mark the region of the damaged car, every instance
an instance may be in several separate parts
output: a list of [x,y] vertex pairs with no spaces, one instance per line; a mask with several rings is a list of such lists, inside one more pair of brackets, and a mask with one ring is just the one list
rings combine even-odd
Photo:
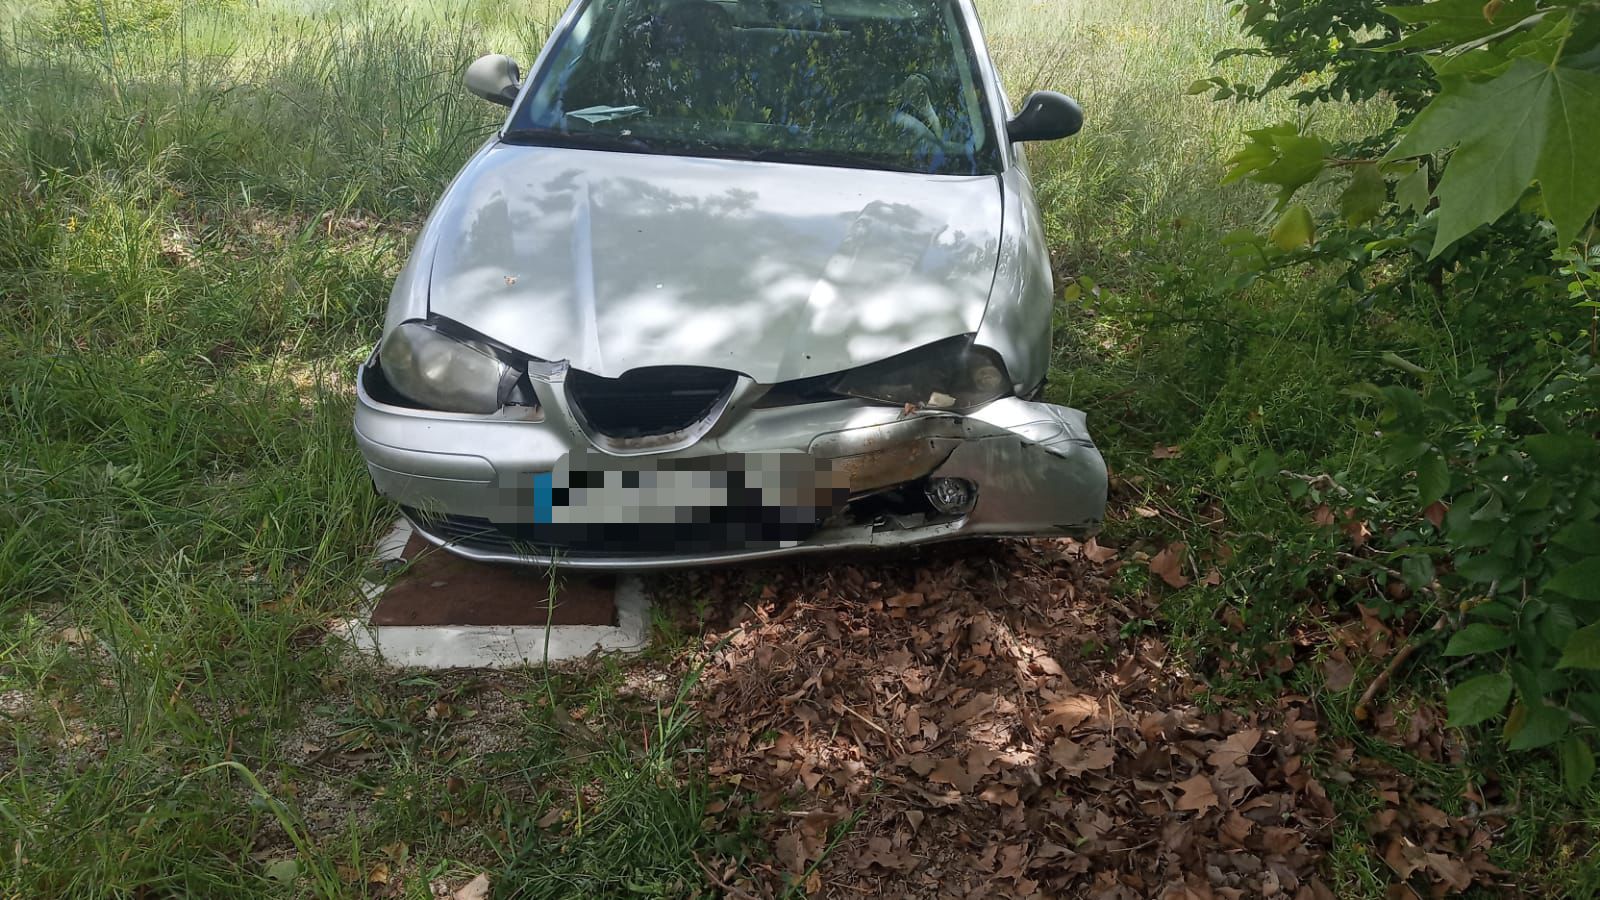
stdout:
[[470,159],[441,196],[394,287],[381,340],[358,374],[355,434],[374,483],[430,542],[475,560],[621,569],[706,564],[839,549],[903,546],[985,535],[1086,537],[1099,529],[1106,500],[1107,472],[1079,410],[1041,402],[1050,356],[1053,279],[1023,144],[1071,137],[1083,124],[1079,105],[1061,93],[1033,92],[1014,112],[988,55],[971,0],[578,0],[563,14],[525,83],[511,58],[487,55],[466,70],[469,91],[510,109],[502,127]]

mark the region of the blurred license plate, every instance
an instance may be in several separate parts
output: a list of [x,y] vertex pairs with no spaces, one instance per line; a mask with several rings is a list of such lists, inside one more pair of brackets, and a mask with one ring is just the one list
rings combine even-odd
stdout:
[[609,524],[697,524],[747,516],[776,523],[804,524],[818,521],[842,507],[848,495],[848,474],[834,470],[830,460],[819,460],[805,453],[730,454],[687,458],[617,457],[593,452],[572,452],[553,470],[532,475],[532,521],[536,524],[604,525]]

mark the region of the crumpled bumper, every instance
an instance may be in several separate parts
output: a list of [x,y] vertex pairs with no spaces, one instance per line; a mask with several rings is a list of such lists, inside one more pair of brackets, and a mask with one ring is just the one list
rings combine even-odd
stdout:
[[[932,410],[912,413],[864,401],[841,400],[770,409],[732,408],[705,437],[677,450],[647,455],[652,459],[680,462],[726,454],[808,454],[821,468],[847,479],[849,500],[797,539],[713,547],[697,541],[639,546],[609,539],[576,546],[546,546],[525,519],[529,480],[558,468],[571,454],[593,456],[598,452],[566,405],[559,384],[539,385],[541,410],[506,410],[491,416],[444,414],[386,405],[367,393],[364,368],[359,379],[355,434],[377,490],[401,505],[421,536],[464,557],[485,561],[559,565],[583,569],[649,569],[753,560],[832,550],[905,546],[982,535],[1085,537],[1099,530],[1106,501],[1108,475],[1079,410],[1007,397],[963,415]],[[923,485],[941,478],[959,478],[976,488],[976,499],[963,513],[908,512],[880,502],[886,496],[919,496]]]

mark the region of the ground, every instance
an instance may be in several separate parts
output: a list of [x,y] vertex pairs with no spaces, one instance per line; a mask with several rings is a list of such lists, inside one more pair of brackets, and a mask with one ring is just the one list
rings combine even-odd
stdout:
[[[296,0],[0,3],[0,513],[0,897],[478,896],[498,897],[1015,895],[1381,897],[1467,892],[1594,896],[1600,876],[1594,797],[1566,800],[1547,754],[1507,760],[1493,737],[1445,729],[1439,707],[1449,662],[1427,646],[1387,673],[1402,648],[1424,644],[1437,613],[1411,601],[1367,531],[1395,498],[1351,495],[1375,442],[1346,395],[1393,351],[1432,368],[1455,366],[1460,336],[1423,303],[1368,310],[1314,299],[1330,273],[1301,269],[1220,290],[1228,231],[1258,222],[1265,198],[1219,177],[1243,130],[1294,114],[1283,103],[1219,104],[1184,90],[1211,73],[1259,79],[1258,61],[1211,62],[1239,39],[1225,5],[1214,0],[1104,4],[980,0],[986,35],[1014,97],[1047,85],[1079,96],[1088,116],[1082,136],[1031,151],[1061,289],[1049,399],[1083,408],[1115,474],[1108,531],[1095,544],[1043,541],[948,546],[890,559],[844,559],[656,577],[653,649],[638,658],[514,672],[390,672],[347,650],[328,630],[360,609],[373,549],[395,512],[372,494],[350,435],[351,375],[378,336],[386,295],[420,223],[450,175],[495,125],[495,111],[458,88],[465,62],[485,51],[532,59],[558,7],[507,0],[413,0],[381,5]],[[1390,112],[1375,104],[1317,109],[1329,129],[1361,132]]]

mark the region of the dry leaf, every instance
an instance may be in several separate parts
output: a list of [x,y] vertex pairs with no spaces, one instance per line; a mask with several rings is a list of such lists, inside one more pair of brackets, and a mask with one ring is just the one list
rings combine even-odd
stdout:
[[1116,548],[1101,546],[1095,538],[1091,538],[1088,542],[1083,545],[1083,556],[1091,562],[1100,563],[1105,563],[1116,557],[1119,552]]
[[1115,761],[1116,754],[1114,748],[1107,744],[1098,744],[1091,746],[1081,745],[1067,738],[1058,738],[1051,746],[1049,753],[1051,760],[1061,768],[1062,774],[1070,776],[1080,775],[1085,772],[1107,768]]
[[1069,733],[1084,721],[1095,718],[1099,712],[1099,702],[1088,696],[1078,695],[1055,700],[1045,706],[1046,713],[1041,721],[1046,728],[1059,728]]
[[1355,672],[1353,667],[1342,650],[1336,650],[1323,659],[1321,666],[1325,685],[1330,691],[1340,692],[1346,690],[1353,681]]
[[1151,454],[1151,458],[1156,459],[1173,459],[1182,456],[1182,451],[1180,447],[1176,445],[1170,445],[1168,446],[1159,446],[1154,449]]
[[1182,588],[1190,584],[1190,579],[1182,573],[1183,558],[1187,550],[1186,542],[1172,542],[1149,561],[1150,571],[1160,577],[1165,583],[1174,588]]
[[1436,528],[1442,528],[1445,516],[1449,508],[1448,504],[1441,501],[1435,501],[1426,508],[1423,512],[1423,517]]
[[1180,811],[1199,811],[1217,806],[1218,798],[1209,780],[1202,772],[1176,785],[1184,794],[1176,801],[1175,808]]
[[773,846],[777,857],[788,869],[791,873],[798,874],[806,870],[809,860],[802,837],[797,829],[791,829],[783,834]]
[[490,880],[488,874],[480,874],[458,889],[451,895],[453,900],[488,900],[490,889]]
[[1208,763],[1218,769],[1242,766],[1246,764],[1252,751],[1259,742],[1262,734],[1261,729],[1248,729],[1234,734],[1221,742],[1208,758]]
[[1370,537],[1371,531],[1367,522],[1353,517],[1354,510],[1352,509],[1346,512],[1351,516],[1343,526],[1343,530],[1356,547],[1364,546]]
[[1228,812],[1221,824],[1221,833],[1227,840],[1223,843],[1227,846],[1242,848],[1254,825],[1252,821],[1236,810]]
[[929,782],[949,784],[963,793],[969,793],[983,777],[983,772],[970,773],[961,765],[960,761],[954,758],[946,758],[940,760],[928,776]]

